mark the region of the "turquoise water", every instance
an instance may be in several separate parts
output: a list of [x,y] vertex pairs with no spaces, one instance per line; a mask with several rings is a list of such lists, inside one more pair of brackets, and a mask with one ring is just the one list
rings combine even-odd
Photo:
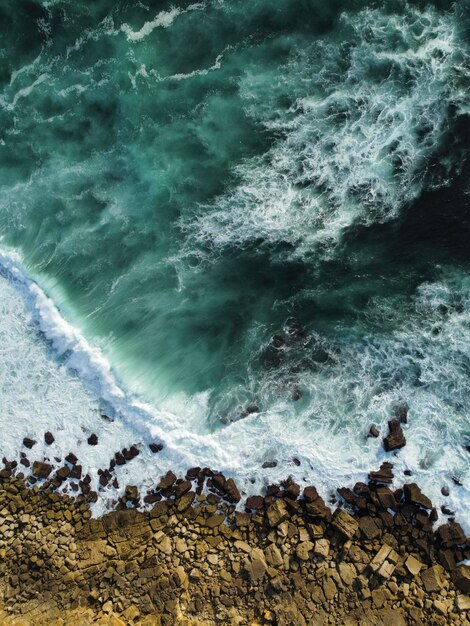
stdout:
[[470,466],[463,444],[470,441],[470,351],[467,333],[470,325],[469,170],[469,2],[362,2],[277,0],[182,2],[0,1],[0,228],[3,249],[19,252],[23,266],[49,294],[66,318],[106,355],[121,385],[158,409],[176,411],[191,432],[216,433],[235,425],[242,457],[254,432],[265,458],[308,441],[307,458],[319,440],[340,451],[350,440],[375,455],[364,436],[373,420],[383,427],[397,403],[408,402],[411,417],[408,462],[422,469],[457,474],[470,487]]

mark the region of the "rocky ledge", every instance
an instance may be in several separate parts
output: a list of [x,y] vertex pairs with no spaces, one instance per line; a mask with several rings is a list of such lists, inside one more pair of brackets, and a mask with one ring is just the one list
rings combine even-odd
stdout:
[[88,624],[181,626],[243,625],[313,626],[330,624],[384,626],[470,624],[470,567],[462,563],[470,557],[470,540],[455,519],[434,528],[438,516],[429,499],[412,483],[394,491],[390,486],[394,478],[390,462],[370,474],[368,482],[339,490],[339,506],[332,512],[312,485],[303,490],[291,480],[268,487],[266,495],[247,498],[244,512],[234,507],[241,498],[235,482],[209,470],[196,468],[180,479],[170,472],[161,479],[146,512],[136,509],[140,497],[135,486],[126,490],[126,506],[93,520],[89,503],[83,493],[74,498],[59,493],[53,480],[31,486],[16,471],[16,464],[6,462],[0,476],[0,624],[38,625]]

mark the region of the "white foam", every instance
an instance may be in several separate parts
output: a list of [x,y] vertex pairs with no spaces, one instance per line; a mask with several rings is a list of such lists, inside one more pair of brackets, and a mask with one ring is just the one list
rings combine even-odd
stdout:
[[188,6],[186,9],[182,10],[178,7],[174,7],[168,11],[162,11],[157,14],[153,20],[145,22],[143,26],[138,31],[134,31],[128,24],[124,23],[121,27],[121,31],[125,33],[128,40],[134,42],[142,40],[150,34],[157,28],[167,28],[171,26],[176,18],[182,14],[191,11],[202,9],[205,7],[205,3],[197,3]]

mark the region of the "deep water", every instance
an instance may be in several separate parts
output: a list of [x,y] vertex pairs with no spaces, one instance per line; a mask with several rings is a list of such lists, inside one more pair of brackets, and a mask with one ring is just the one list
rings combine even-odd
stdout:
[[[378,454],[379,443],[364,439],[372,421],[384,429],[396,405],[406,403],[410,410],[409,445],[402,453],[413,469],[459,479],[470,490],[470,387],[470,232],[469,173],[470,4],[466,1],[452,2],[281,0],[208,0],[201,3],[51,0],[0,0],[0,228],[3,250],[17,251],[27,272],[39,282],[69,320],[106,355],[122,385],[160,411],[176,413],[190,432],[205,434],[232,430],[241,456],[228,464],[233,469],[275,457],[317,459],[316,469],[327,474],[336,463],[344,474],[360,459]],[[60,355],[62,364],[74,356],[68,351]]]

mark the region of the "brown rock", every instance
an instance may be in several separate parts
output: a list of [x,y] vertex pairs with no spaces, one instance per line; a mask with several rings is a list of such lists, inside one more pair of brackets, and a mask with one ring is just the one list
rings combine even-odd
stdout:
[[436,535],[444,547],[450,547],[459,545],[463,545],[466,541],[466,537],[461,526],[457,522],[453,522],[446,524],[442,525],[436,530]]
[[268,568],[263,551],[260,549],[256,548],[253,549],[248,557],[246,557],[244,564],[249,576],[252,583],[256,582],[264,577]]
[[149,443],[149,448],[153,454],[155,454],[159,452],[163,449],[164,446],[161,444],[155,443],[151,443],[150,445]]
[[378,438],[380,434],[375,424],[372,424],[370,427],[368,435],[368,437],[377,438]]
[[466,565],[459,565],[454,572],[452,576],[455,584],[458,589],[466,594],[470,594],[470,566]]
[[44,436],[45,443],[48,445],[51,445],[55,440],[55,439],[51,432],[46,432]]
[[369,516],[366,516],[359,518],[359,526],[362,532],[366,537],[370,541],[380,536],[381,532],[380,528],[377,525],[373,518]]
[[404,487],[405,500],[414,504],[422,507],[426,509],[432,509],[432,503],[430,499],[422,493],[419,487],[414,483],[409,484],[405,484]]
[[90,446],[96,446],[98,443],[98,439],[97,435],[93,433],[88,437],[87,442]]
[[384,448],[386,452],[391,451],[402,448],[406,445],[406,439],[403,432],[399,419],[393,419],[388,422],[389,429],[389,433],[383,440]]
[[397,505],[394,494],[389,488],[385,487],[379,487],[376,489],[376,493],[381,505],[385,509],[389,509],[396,510],[396,505]]
[[[370,472],[368,477],[370,481],[375,482],[386,484],[392,484],[394,476],[392,469],[394,464],[387,462],[383,462],[379,470]],[[358,495],[363,495],[361,494],[358,493]]]
[[246,499],[245,507],[247,511],[252,510],[259,510],[263,508],[264,506],[264,498],[261,496],[251,496]]
[[311,541],[306,541],[299,543],[296,547],[296,551],[295,551],[298,558],[303,561],[307,561],[309,558],[310,551],[314,549],[314,545]]
[[25,437],[23,440],[23,444],[26,448],[30,449],[37,443],[36,440],[30,439],[32,438]]
[[304,488],[303,495],[304,499],[308,502],[314,502],[319,496],[317,491],[315,487],[313,486],[309,486]]
[[333,515],[333,518],[331,523],[332,527],[340,533],[344,538],[350,539],[354,536],[357,531],[359,527],[358,523],[351,515],[347,513],[344,509],[338,508]]
[[443,569],[440,565],[435,565],[431,567],[422,572],[421,576],[425,589],[429,593],[440,591],[442,587],[444,582],[442,577]]
[[157,488],[161,490],[170,489],[168,488],[172,487],[175,482],[177,477],[176,476],[172,471],[168,471],[167,473],[160,481],[157,485]]
[[273,528],[277,526],[287,519],[288,515],[285,503],[281,500],[275,500],[270,506],[267,511],[267,516],[269,524]]
[[416,576],[421,570],[423,566],[421,562],[411,555],[409,555],[406,560],[405,562],[405,566],[408,571],[412,576]]
[[32,472],[35,477],[41,479],[45,479],[51,474],[52,470],[52,466],[46,462],[35,461],[32,468]]
[[228,501],[237,504],[241,499],[241,495],[238,488],[232,477],[225,482],[224,490]]

